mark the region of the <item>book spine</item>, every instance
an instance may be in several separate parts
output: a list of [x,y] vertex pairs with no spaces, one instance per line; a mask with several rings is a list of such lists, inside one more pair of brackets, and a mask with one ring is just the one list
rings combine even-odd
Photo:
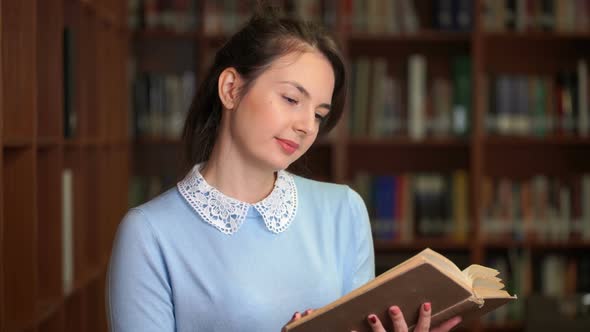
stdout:
[[62,240],[62,283],[64,294],[68,294],[73,290],[74,280],[74,257],[73,255],[74,249],[73,229],[74,199],[73,189],[74,187],[73,183],[74,179],[72,169],[64,169],[62,175]]
[[409,135],[411,138],[416,140],[423,139],[426,133],[425,128],[425,109],[426,81],[426,60],[424,56],[420,55],[413,55],[409,57],[408,68],[408,95]]

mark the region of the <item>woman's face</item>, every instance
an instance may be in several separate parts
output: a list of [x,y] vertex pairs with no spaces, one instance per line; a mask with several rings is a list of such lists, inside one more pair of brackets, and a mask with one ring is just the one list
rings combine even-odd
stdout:
[[250,88],[240,101],[238,106],[232,115],[229,128],[233,142],[244,161],[266,168],[274,170],[284,169],[304,154],[316,139],[322,119],[329,113],[335,80],[333,70],[328,60],[319,51],[310,51],[303,53],[292,53],[279,58],[253,82]]

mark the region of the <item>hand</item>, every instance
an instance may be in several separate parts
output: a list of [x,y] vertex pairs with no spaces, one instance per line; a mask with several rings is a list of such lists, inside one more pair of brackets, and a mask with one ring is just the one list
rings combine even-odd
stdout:
[[[461,322],[461,316],[456,316],[444,322],[430,331],[431,311],[431,307],[430,303],[424,303],[421,308],[418,322],[414,330],[416,332],[446,332],[450,330]],[[394,330],[393,332],[408,332],[408,327],[401,311],[396,305],[389,308],[389,314],[393,322]],[[377,316],[371,313],[367,318],[373,332],[386,332],[382,324]]]
[[[295,321],[300,319],[300,318],[304,317],[313,312],[313,309],[308,309],[304,311],[303,314],[299,313],[300,312],[295,312],[291,319],[286,325],[287,325]],[[283,327],[282,332],[285,332],[285,327]]]

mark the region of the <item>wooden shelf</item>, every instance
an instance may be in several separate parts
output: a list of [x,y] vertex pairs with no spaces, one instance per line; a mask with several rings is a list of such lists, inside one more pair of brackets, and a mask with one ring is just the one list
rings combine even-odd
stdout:
[[181,145],[182,143],[181,139],[174,138],[152,137],[140,137],[142,138],[137,138],[133,141],[135,145]]
[[575,135],[564,135],[562,136],[534,137],[520,136],[489,136],[484,139],[484,144],[489,146],[510,147],[525,147],[552,146],[571,146],[590,147],[590,137],[583,137]]
[[552,136],[546,138],[524,137],[489,137],[484,139],[484,174],[491,176],[496,176],[510,175],[516,178],[524,178],[539,174],[551,175],[578,174],[590,171],[590,158],[586,157],[590,154],[590,139],[585,137],[569,136],[558,137]]
[[36,143],[39,148],[45,148],[62,145],[64,140],[60,137],[40,137],[42,138],[38,138]]
[[384,36],[365,34],[357,34],[347,37],[346,44],[350,58],[354,58],[360,56],[385,57],[399,61],[407,61],[408,56],[416,53],[445,58],[449,58],[457,54],[464,54],[470,51],[472,44],[471,42],[472,38],[472,33],[423,31],[415,34],[401,35],[388,35]]
[[355,171],[363,171],[375,174],[389,174],[413,172],[430,172],[434,171],[445,172],[451,172],[458,169],[469,170],[469,159],[470,151],[468,142],[451,139],[413,141],[408,139],[390,140],[355,140],[351,140],[347,148],[347,163],[349,170],[349,179]]
[[377,44],[388,43],[432,43],[430,44],[442,43],[446,45],[455,43],[464,44],[469,44],[472,38],[472,34],[468,32],[447,32],[431,30],[426,30],[411,34],[395,34],[387,35],[365,34],[356,33],[346,37],[347,42],[352,45],[373,43]]
[[127,141],[119,141],[109,140],[102,138],[84,138],[82,139],[68,139],[64,140],[64,146],[67,147],[81,148],[88,147],[102,147],[115,144],[116,143],[122,143]]
[[400,137],[398,138],[381,138],[377,139],[369,138],[350,138],[348,142],[349,146],[379,146],[384,148],[407,147],[421,149],[442,148],[457,149],[455,148],[466,149],[470,146],[468,140],[453,138],[435,138],[413,139],[405,137]]
[[64,303],[64,297],[57,297],[49,299],[38,301],[37,306],[37,318],[34,324],[35,326],[39,325],[60,310]]
[[436,250],[448,251],[451,250],[470,250],[471,246],[468,242],[458,242],[452,239],[444,238],[419,238],[406,243],[402,242],[399,240],[375,240],[374,242],[375,251],[381,253],[386,252],[403,250],[406,251],[419,251],[427,247]]
[[554,43],[577,41],[582,41],[590,42],[590,32],[547,32],[541,31],[521,32],[508,31],[504,32],[485,32],[483,35],[487,42],[518,41],[538,41]]
[[77,295],[83,290],[87,288],[89,284],[97,280],[105,275],[107,271],[108,266],[107,262],[104,262],[88,269],[81,278],[77,279],[71,292],[65,295],[66,300],[67,299]]
[[585,251],[590,250],[590,241],[574,240],[561,241],[555,240],[556,241],[548,240],[528,240],[520,241],[507,239],[501,240],[487,239],[483,241],[483,246],[488,249],[497,250],[516,248],[525,249],[529,249],[537,251],[550,251],[579,250],[583,250]]
[[[104,314],[104,277],[107,260],[117,226],[125,212],[129,176],[128,149],[127,68],[129,41],[126,37],[126,2],[109,0],[83,0],[49,1],[25,0],[1,2],[2,22],[0,29],[1,60],[0,65],[0,124],[0,167],[0,280],[0,332],[106,331],[106,318]],[[75,134],[80,137],[72,140],[63,137],[65,95],[71,96],[76,116]],[[63,287],[67,272],[63,266],[71,266],[74,273],[74,306],[65,295]],[[64,53],[64,31],[69,31],[68,45],[73,51],[73,58]],[[68,243],[69,253],[64,260],[63,243]],[[76,88],[64,92],[65,82]],[[65,224],[71,225],[71,233],[64,230]],[[86,325],[84,317],[92,317]],[[67,76],[66,67],[73,71]]]
[[194,31],[180,32],[167,29],[146,29],[142,30],[134,31],[133,35],[135,39],[158,39],[177,40],[196,41],[200,39],[200,34]]
[[3,146],[6,148],[25,148],[32,147],[33,143],[32,139],[27,139],[25,138],[21,139],[11,138],[7,138],[9,139],[4,139]]

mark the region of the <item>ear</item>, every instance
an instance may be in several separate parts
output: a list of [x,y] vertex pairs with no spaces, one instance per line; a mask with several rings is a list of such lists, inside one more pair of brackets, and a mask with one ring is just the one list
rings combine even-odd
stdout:
[[237,105],[238,101],[238,89],[240,82],[240,77],[235,68],[230,67],[223,70],[219,77],[218,84],[218,92],[220,99],[222,103],[225,108],[231,110]]

